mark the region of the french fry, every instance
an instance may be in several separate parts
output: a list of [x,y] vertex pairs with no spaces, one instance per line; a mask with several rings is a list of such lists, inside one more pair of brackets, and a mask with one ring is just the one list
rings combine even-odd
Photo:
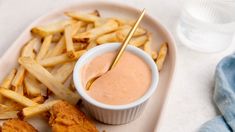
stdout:
[[17,88],[16,92],[20,94],[20,95],[24,95],[24,89],[23,85],[21,85]]
[[70,74],[67,79],[67,81],[66,79],[64,83],[63,83],[65,87],[69,88],[71,90],[69,87],[70,87],[71,82],[73,82],[72,78],[73,80],[72,75],[73,74]]
[[102,35],[113,31],[117,29],[118,27],[118,23],[114,20],[110,20],[108,21],[103,25],[99,27],[92,29],[83,33],[77,35],[73,37],[73,39],[79,42],[88,42],[97,37]]
[[89,14],[99,17],[101,16],[98,10],[95,10],[91,13]]
[[116,32],[111,33],[107,34],[101,36],[96,39],[96,42],[99,44],[101,44],[113,42],[120,42],[120,40],[117,36]]
[[155,60],[156,60],[158,56],[157,52],[152,51],[151,55],[154,61]]
[[81,21],[79,21],[73,24],[72,25],[72,31],[71,32],[72,36],[76,35],[79,31],[81,27],[85,26],[85,23]]
[[140,47],[144,45],[144,44],[148,39],[149,38],[145,35],[142,36],[136,37],[135,37],[131,39],[129,43],[132,45],[137,46],[135,47]]
[[143,50],[147,53],[152,57],[152,53],[153,53],[151,48],[151,44],[152,40],[150,33],[148,36],[148,40],[144,43],[143,48]]
[[34,48],[35,44],[40,43],[40,39],[38,38],[34,38],[30,40],[23,48],[21,52],[21,56],[27,57],[31,57],[34,58],[35,57]]
[[17,90],[17,89],[21,84],[22,86],[22,84],[24,77],[25,71],[24,67],[20,65],[17,69],[17,72],[13,80],[12,79],[12,83],[11,83],[15,90]]
[[12,80],[14,79],[16,73],[16,69],[14,69],[5,77],[0,85],[0,87],[8,89],[10,89]]
[[56,56],[62,54],[65,49],[66,49],[65,40],[64,36],[61,37],[61,38],[54,48],[47,53],[46,57],[51,57]]
[[[107,43],[112,42],[120,42],[124,41],[124,37],[125,39],[131,29],[131,26],[127,25],[125,25],[120,27],[119,26],[118,30],[112,33],[106,34],[101,36],[96,39],[96,42],[99,44]],[[134,33],[133,37],[135,37],[145,34],[146,32],[145,30],[141,28],[137,28],[136,32]]]
[[94,27],[96,28],[101,26],[107,22],[107,21],[111,19],[109,18],[101,18],[97,20],[94,22]]
[[77,12],[65,12],[65,15],[77,20],[79,20],[87,22],[94,22],[99,19],[99,17],[91,14],[84,14]]
[[53,105],[59,102],[59,100],[55,100],[53,101],[52,101],[42,104],[34,106],[27,107],[23,109],[23,110],[18,113],[18,117],[21,119],[29,118],[30,117],[41,114],[50,110]]
[[[50,47],[50,46],[52,39],[52,35],[49,35],[45,37],[43,42],[40,48],[39,52],[36,57],[36,60],[40,60],[44,58]],[[26,55],[25,57],[27,57]]]
[[166,56],[168,51],[168,45],[169,44],[166,43],[162,44],[160,50],[159,49],[159,54],[156,61],[157,66],[159,71],[161,71],[163,67],[163,65],[165,61]]
[[76,56],[75,55],[75,51],[73,45],[72,34],[71,36],[72,32],[71,34],[72,30],[72,26],[71,25],[67,25],[65,28],[65,33],[64,31],[65,37],[65,42],[66,46],[67,54],[69,58],[75,58]]
[[76,94],[72,92],[68,89],[58,80],[50,73],[43,67],[35,61],[33,59],[25,57],[22,57],[18,59],[19,63],[25,67],[29,73],[30,73],[34,76],[41,82],[56,95],[56,96],[69,102],[72,104],[76,104],[80,97]]
[[45,102],[47,98],[47,97],[39,95],[39,96],[36,97],[31,99],[33,101],[39,104],[41,104]]
[[49,67],[64,63],[72,61],[78,59],[82,54],[86,52],[86,50],[79,50],[81,51],[76,51],[75,54],[75,58],[69,58],[66,53],[64,54],[63,54],[56,56],[48,58],[46,58],[42,60],[39,61],[39,64],[46,67]]
[[57,71],[52,74],[52,75],[58,79],[56,80],[58,80],[63,83],[64,83],[69,76],[72,72],[75,64],[75,62],[68,62],[70,63],[66,63],[61,66],[61,67],[56,70]]
[[120,26],[126,25],[130,25],[133,26],[134,25],[136,20],[130,20],[117,18],[112,18],[115,19],[117,21]]
[[91,41],[88,45],[86,49],[88,50],[98,45],[97,44],[95,41]]
[[34,102],[28,98],[24,96],[19,94],[19,93],[14,92],[14,91],[3,88],[0,88],[0,94],[7,98],[8,98],[24,106],[31,106],[36,105],[38,104]]
[[75,51],[83,50],[87,48],[86,47],[89,45],[86,43],[74,43],[74,47]]
[[39,85],[41,84],[39,84],[34,80],[27,76],[26,76],[24,80],[25,87],[27,95],[31,97],[35,97],[40,95],[41,93],[40,86]]
[[92,23],[88,23],[86,27],[86,31],[88,31],[94,28],[94,24]]
[[3,120],[17,118],[18,117],[17,114],[19,111],[8,111],[0,113],[0,120]]
[[32,28],[31,32],[36,34],[42,37],[46,37],[45,36],[58,33],[63,32],[66,25],[71,24],[75,22],[74,20],[64,20],[66,21],[62,21],[51,23],[47,25],[39,26]]
[[52,37],[52,43],[58,43],[62,36],[62,34],[60,33],[55,33]]

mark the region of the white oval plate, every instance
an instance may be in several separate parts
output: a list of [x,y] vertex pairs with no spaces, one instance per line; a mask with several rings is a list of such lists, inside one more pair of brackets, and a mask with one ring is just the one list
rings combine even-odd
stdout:
[[[160,44],[164,42],[168,42],[169,46],[169,53],[167,57],[166,62],[163,69],[160,74],[160,78],[158,88],[154,95],[150,99],[144,112],[139,118],[132,122],[128,124],[124,125],[108,125],[104,124],[94,121],[100,131],[106,130],[108,132],[149,132],[156,131],[157,127],[161,120],[161,116],[163,111],[164,111],[163,107],[166,102],[166,100],[174,74],[176,63],[176,50],[175,43],[170,33],[166,29],[165,27],[160,24],[157,20],[152,17],[147,13],[141,23],[142,26],[152,33],[153,37],[153,44],[152,46],[154,50],[159,49]],[[89,3],[84,2],[80,3],[75,3],[59,9],[55,11],[49,13],[41,17],[28,26],[19,37],[5,53],[0,59],[0,80],[13,68],[17,65],[17,59],[21,48],[29,39],[31,37],[30,30],[33,26],[49,23],[55,21],[64,17],[63,13],[66,11],[72,11],[74,10],[84,12],[89,12],[95,9],[99,10],[103,18],[104,17],[109,17],[131,18],[136,19],[139,14],[139,9],[122,4],[113,3],[105,2],[91,2]],[[34,118],[29,121],[34,126],[40,131],[50,131],[49,127],[46,122],[38,118]]]

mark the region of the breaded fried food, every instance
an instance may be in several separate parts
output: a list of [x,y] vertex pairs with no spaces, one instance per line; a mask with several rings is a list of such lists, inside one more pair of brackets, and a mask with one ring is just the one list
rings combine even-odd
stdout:
[[60,101],[54,105],[50,111],[51,115],[49,121],[49,123],[52,127],[52,132],[98,132],[98,131],[94,124],[91,122],[89,120],[85,115],[85,114],[75,107],[66,102],[62,101]]
[[24,121],[17,119],[10,119],[3,123],[2,130],[2,132],[38,132],[33,126],[25,121]]

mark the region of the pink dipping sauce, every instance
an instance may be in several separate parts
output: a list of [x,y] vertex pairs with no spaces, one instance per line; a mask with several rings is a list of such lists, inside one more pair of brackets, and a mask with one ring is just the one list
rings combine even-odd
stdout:
[[118,63],[112,70],[106,72],[111,64],[117,52],[108,52],[96,57],[83,67],[81,74],[82,78],[82,84],[85,88],[87,82],[92,78],[98,75],[103,75],[95,81],[87,92],[89,96],[100,102],[111,105],[121,105],[128,104],[142,97],[146,92],[149,88],[151,84],[151,70],[147,63],[141,58],[133,53],[129,52],[130,51],[125,51]]

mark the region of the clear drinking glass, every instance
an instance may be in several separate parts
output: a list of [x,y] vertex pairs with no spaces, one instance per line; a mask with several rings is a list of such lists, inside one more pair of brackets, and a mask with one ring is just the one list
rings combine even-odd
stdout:
[[199,51],[206,52],[216,52],[221,51],[225,49],[230,45],[232,40],[234,36],[235,28],[235,0],[187,0],[184,4],[181,15],[176,28],[176,32],[180,41],[185,45],[192,49]]

